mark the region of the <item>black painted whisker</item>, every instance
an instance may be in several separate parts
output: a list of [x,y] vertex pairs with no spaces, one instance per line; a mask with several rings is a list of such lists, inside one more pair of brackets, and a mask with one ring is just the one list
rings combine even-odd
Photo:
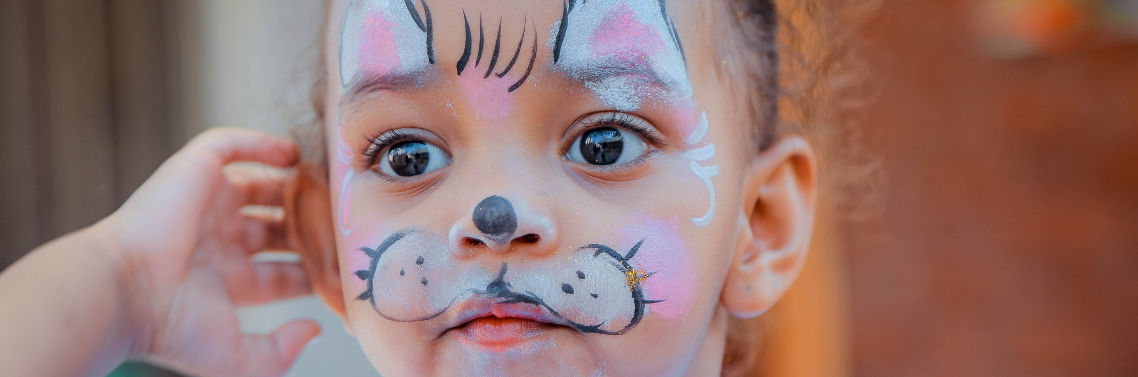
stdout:
[[428,60],[430,64],[435,64],[435,54],[433,46],[433,28],[432,17],[428,6],[425,0],[420,0],[423,6],[426,19],[426,25],[425,29],[426,33],[426,39]]
[[464,9],[463,14],[465,30],[465,45],[464,50],[462,55],[458,61],[456,66],[458,75],[461,75],[467,64],[469,60],[471,52],[472,42],[472,37],[469,24]]
[[563,4],[563,15],[561,19],[556,37],[553,54],[554,60],[554,64],[558,62],[561,49],[564,39],[568,24],[568,17],[572,4],[572,0],[568,0],[568,2]]
[[478,50],[475,67],[477,67],[480,63],[482,55],[484,42],[484,34],[483,30],[482,17],[479,13],[479,37]]
[[415,10],[414,0],[404,0],[405,4],[412,18],[421,31],[426,31],[425,25],[422,19],[416,9]]
[[513,67],[517,60],[524,42],[526,30],[528,25],[528,16],[526,20],[523,25],[523,33],[520,39],[517,47],[515,53],[508,64],[504,70],[496,75],[500,78],[504,77]]
[[502,24],[500,19],[498,28],[497,35],[494,48],[492,54],[488,69],[483,78],[488,78],[495,68],[500,49],[501,37],[501,26]]
[[518,89],[528,78],[534,66],[537,55],[537,50],[536,25],[534,25],[534,34],[535,36],[532,49],[530,61],[528,65],[526,70],[522,76],[516,83],[509,87],[508,92],[512,92]]

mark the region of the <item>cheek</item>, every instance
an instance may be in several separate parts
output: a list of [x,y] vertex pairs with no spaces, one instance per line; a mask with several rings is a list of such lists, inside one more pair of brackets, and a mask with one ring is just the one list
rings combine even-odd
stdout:
[[650,313],[654,313],[668,319],[677,319],[690,311],[697,282],[696,274],[692,261],[691,252],[681,234],[679,228],[680,220],[675,218],[666,220],[651,215],[641,214],[636,216],[631,224],[624,227],[620,232],[621,243],[631,245],[644,240],[635,258],[637,267],[653,275],[643,281],[643,287],[646,298],[650,300],[664,300],[649,305]]

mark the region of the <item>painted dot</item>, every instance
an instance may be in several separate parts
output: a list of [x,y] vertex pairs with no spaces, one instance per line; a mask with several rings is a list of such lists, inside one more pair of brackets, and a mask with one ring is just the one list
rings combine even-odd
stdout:
[[401,269],[399,274],[401,275],[399,276],[405,276],[405,272],[404,269]]
[[416,261],[416,264],[419,265],[423,265],[425,261],[425,260],[423,256],[419,256]]
[[595,293],[591,293],[591,296],[595,299],[599,297],[599,295]]
[[426,280],[424,277],[421,281],[422,285],[424,285],[424,286],[428,284],[427,278]]
[[574,292],[573,288],[571,285],[564,283],[562,285],[562,291],[566,293],[567,294],[573,294]]
[[579,279],[585,279],[585,274],[581,271],[577,270],[576,273]]

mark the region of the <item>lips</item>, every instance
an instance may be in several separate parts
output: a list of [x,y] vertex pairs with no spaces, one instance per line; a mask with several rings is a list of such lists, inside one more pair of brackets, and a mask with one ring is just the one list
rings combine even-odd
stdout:
[[539,307],[531,304],[517,303],[496,303],[499,299],[478,295],[464,301],[455,307],[450,317],[445,320],[445,330],[440,336],[450,333],[465,343],[479,346],[496,351],[502,351],[521,344],[548,331],[558,329],[570,329],[563,320],[550,315]]

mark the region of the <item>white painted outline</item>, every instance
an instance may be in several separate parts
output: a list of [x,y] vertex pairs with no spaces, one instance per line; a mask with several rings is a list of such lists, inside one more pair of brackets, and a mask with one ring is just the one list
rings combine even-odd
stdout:
[[345,193],[354,175],[354,169],[349,168],[343,179],[340,192],[337,218],[337,226],[342,236],[346,237],[351,234],[354,229],[344,229],[343,224],[343,216],[342,212],[344,208],[344,201]]
[[[689,159],[692,171],[707,185],[709,191],[710,201],[708,212],[704,216],[697,218],[691,218],[692,223],[698,227],[702,228],[708,226],[714,217],[716,204],[716,195],[714,185],[710,178],[719,174],[720,170],[718,164],[705,167],[698,164],[697,161],[704,161],[713,158],[716,152],[714,143],[680,153],[685,157]],[[708,124],[706,110],[701,115],[699,124],[693,132],[685,140],[686,144],[693,145],[701,142],[706,135],[708,128]]]

